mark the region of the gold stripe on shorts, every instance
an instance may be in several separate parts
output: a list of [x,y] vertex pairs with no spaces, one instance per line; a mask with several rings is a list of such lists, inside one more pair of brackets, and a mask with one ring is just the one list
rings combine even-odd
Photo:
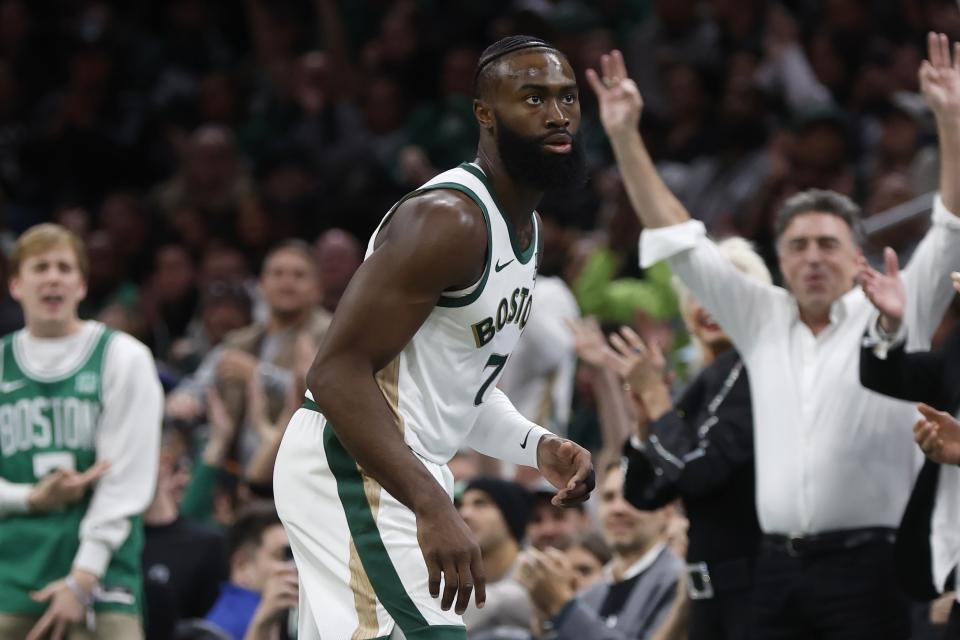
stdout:
[[[376,613],[376,595],[374,589],[361,561],[352,537],[350,543],[350,555],[349,564],[351,589],[353,593],[356,612],[358,619],[358,625],[351,637],[351,640],[368,640],[379,636],[379,624]],[[377,518],[380,504],[380,485],[371,477],[361,472],[363,478],[364,492],[375,522]]]
[[400,354],[396,358],[376,374],[375,378],[391,410],[395,416],[397,426],[402,435],[404,431],[404,424],[403,419],[399,412],[399,386]]

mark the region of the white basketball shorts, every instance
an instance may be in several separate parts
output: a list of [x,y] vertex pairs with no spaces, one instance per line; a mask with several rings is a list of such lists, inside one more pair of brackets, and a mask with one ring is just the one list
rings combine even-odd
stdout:
[[[276,506],[289,537],[300,580],[299,640],[368,640],[388,638],[397,625],[408,640],[465,640],[466,634],[460,615],[440,609],[440,600],[429,595],[427,568],[418,543],[415,515],[366,474],[362,472],[311,399],[292,418],[282,440],[275,466],[274,490]],[[420,459],[450,496],[454,481],[448,467]]]

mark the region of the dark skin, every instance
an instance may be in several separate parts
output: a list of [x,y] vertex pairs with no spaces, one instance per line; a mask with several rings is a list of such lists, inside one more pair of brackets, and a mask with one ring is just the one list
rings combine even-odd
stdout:
[[[441,575],[445,584],[440,607],[463,613],[475,589],[478,608],[485,602],[485,577],[479,546],[443,489],[405,443],[394,416],[375,380],[375,374],[399,355],[432,311],[443,291],[464,288],[479,280],[485,268],[487,235],[483,214],[472,200],[459,192],[436,190],[412,197],[402,203],[379,234],[375,251],[361,266],[349,284],[307,378],[308,388],[344,446],[366,472],[416,515],[419,543],[427,566],[431,596],[439,598]],[[497,64],[495,80],[485,82],[474,108],[481,130],[478,159],[520,237],[527,245],[532,239],[531,213],[543,194],[509,178],[497,153],[495,113],[518,133],[540,137],[564,127],[575,133],[580,117],[573,71],[562,56],[541,49],[512,54]],[[594,473],[588,452],[571,441],[548,435],[540,439],[537,449],[538,467],[559,490],[554,502],[568,507],[588,499]]]

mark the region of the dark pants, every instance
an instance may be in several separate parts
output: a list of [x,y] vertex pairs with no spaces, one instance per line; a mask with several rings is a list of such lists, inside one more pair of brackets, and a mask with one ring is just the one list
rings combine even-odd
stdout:
[[850,549],[840,549],[828,552],[793,555],[782,549],[763,548],[758,562],[755,583],[753,637],[760,640],[904,640],[910,637],[909,605],[896,580],[893,559],[893,544],[883,541],[872,541]]
[[745,640],[750,637],[748,632],[751,613],[751,592],[749,589],[716,594],[713,598],[704,600],[691,600],[690,623],[687,640]]
[[960,640],[960,605],[956,601],[952,607],[949,618],[942,637],[945,640]]

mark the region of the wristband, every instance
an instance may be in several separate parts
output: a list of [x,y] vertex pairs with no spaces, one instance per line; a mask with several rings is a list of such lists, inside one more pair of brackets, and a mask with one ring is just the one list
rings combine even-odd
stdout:
[[72,575],[67,575],[64,579],[64,584],[85,609],[86,625],[88,631],[93,632],[96,626],[94,605],[95,599],[95,592],[86,592],[76,581]]

